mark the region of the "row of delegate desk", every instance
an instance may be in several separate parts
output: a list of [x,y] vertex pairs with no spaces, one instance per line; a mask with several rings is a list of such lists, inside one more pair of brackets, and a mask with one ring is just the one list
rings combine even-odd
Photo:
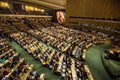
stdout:
[[[54,47],[63,52],[67,52],[68,55],[71,55],[78,59],[85,59],[85,55],[87,54],[84,54],[87,48],[85,47],[92,44],[93,43],[97,43],[101,41],[105,41],[103,40],[107,37],[103,35],[105,34],[101,34],[98,33],[94,34],[87,33],[80,31],[72,29],[66,28],[62,26],[56,25],[52,26],[50,22],[49,24],[47,20],[46,23],[43,25],[42,26],[41,24],[42,20],[43,22],[44,20],[35,19],[35,21],[33,17],[33,19],[29,19],[29,17],[26,21],[26,23],[27,23],[32,26],[33,29],[36,29],[34,30],[29,30],[28,33],[32,34],[34,36],[38,39],[41,40],[42,38],[42,41],[48,44],[49,44]],[[44,26],[44,25],[48,25],[46,26],[48,27]],[[36,33],[33,32],[35,31]],[[96,35],[98,34],[99,34],[100,35]]]
[[115,47],[104,52],[108,53],[107,54],[106,58],[109,59],[113,59],[117,60],[118,59],[119,61],[120,57],[119,54],[120,56],[120,48],[117,46],[115,46]]
[[89,46],[90,47],[91,46],[93,42],[88,41],[88,43],[85,43],[87,42],[83,40],[77,45],[75,45],[72,43],[67,42],[63,40],[61,40],[46,33],[41,31],[30,29],[32,30],[28,30],[27,32],[35,37],[43,42],[44,42],[49,45],[54,47],[61,51],[66,53],[68,55],[74,56],[75,58],[80,59],[85,59],[85,57],[86,53],[84,52],[88,47]]
[[37,79],[35,80],[40,80],[40,75],[31,73],[34,72],[33,68],[35,67],[32,65],[28,65],[25,58],[23,58],[19,55],[21,54],[19,53],[9,45],[9,44],[6,40],[1,37],[0,38],[0,53],[1,51],[0,56],[0,80],[14,80],[12,79],[16,80],[20,80],[18,79],[23,80],[29,80],[27,79],[31,80],[33,78],[34,80]]
[[[24,22],[29,22],[30,25],[31,23],[32,28],[35,28],[30,30],[31,29],[24,24],[24,23],[19,20],[15,19],[17,20],[11,20],[13,25],[14,25],[14,27],[20,31],[26,31],[40,40],[54,47],[63,52],[66,52],[67,55],[69,55],[73,56],[78,59],[82,59],[85,60],[86,53],[86,49],[87,49],[89,45],[92,45],[92,43],[99,42],[102,40],[103,41],[105,37],[98,35],[97,36],[92,34],[87,33],[80,31],[79,31],[72,29],[66,28],[62,26],[55,26],[57,27],[51,26],[50,21],[47,20],[44,20],[32,18],[31,20],[26,21]],[[43,28],[45,27],[41,24],[44,24],[41,22],[45,22],[46,21],[46,26],[50,26],[52,27],[47,27]],[[38,29],[39,30],[34,30],[34,29]],[[33,21],[34,20],[36,21]]]
[[[69,52],[67,54],[75,56],[76,55],[76,58],[82,58],[82,55],[81,57],[82,53],[82,49],[80,48],[78,47],[80,46],[75,46],[75,47],[71,44],[70,43],[66,43],[66,42],[53,37],[46,34],[37,30],[28,30],[30,31],[26,31],[30,34],[31,34],[43,42],[45,42],[45,43],[54,47],[63,52]],[[68,49],[72,47],[74,47],[74,49],[70,50],[71,49]],[[76,53],[76,52],[77,52],[78,53]]]
[[[80,68],[78,69],[84,68],[84,66],[80,67],[76,67],[76,63],[75,65],[74,62],[72,67],[70,63],[71,61],[75,61],[74,59],[66,57],[65,54],[63,54],[51,48],[48,48],[50,47],[44,45],[38,41],[28,34],[21,32],[17,32],[19,33],[14,33],[10,35],[11,37],[12,38],[20,45],[30,54],[36,59],[40,61],[41,62],[43,66],[47,66],[51,69],[52,69],[54,73],[57,73],[62,75],[62,77],[67,78],[69,80],[69,79],[70,78],[73,80],[77,80],[79,78],[84,80],[88,79],[88,76],[92,75],[88,73],[89,74],[85,75],[83,74],[88,72],[88,70],[84,70],[86,69],[80,71],[79,69],[80,74],[81,73],[84,73],[80,75],[82,76],[79,76],[76,74],[76,68]],[[70,77],[69,76],[68,71],[67,72],[68,68],[69,70],[69,72],[73,72],[74,70],[74,73],[73,73],[69,74],[72,76]],[[78,76],[77,77],[78,78],[74,78],[74,75]],[[67,60],[71,60],[70,62]],[[70,65],[71,66],[70,69],[69,68]],[[80,64],[82,63],[77,62]]]
[[[19,30],[22,31],[26,31],[30,34],[34,36],[42,41],[46,43],[54,46],[63,52],[65,52],[69,53],[73,55],[77,53],[85,53],[87,48],[92,45],[91,41],[94,40],[95,41],[97,39],[95,35],[95,37],[91,34],[86,33],[77,31],[75,30],[70,29],[70,30],[61,26],[53,27],[49,27],[43,28],[42,26],[42,30],[41,27],[38,30],[33,30],[34,29],[29,30],[30,28],[24,28],[28,26],[26,26],[22,23],[18,21],[17,22],[13,22],[14,27]],[[64,70],[61,66],[65,65],[64,64],[63,62],[64,58],[62,54],[58,52],[48,48],[49,47],[42,46],[44,45],[39,44],[39,42],[35,40],[29,35],[25,33],[26,34],[19,32],[21,33],[16,32],[15,34],[11,34],[11,38],[12,38],[16,41],[17,41],[19,45],[21,45],[24,49],[28,51],[28,53],[32,53],[32,56],[36,59],[40,60],[43,65],[49,65],[50,68],[55,72],[64,72]],[[66,75],[67,78],[73,78],[71,77]],[[70,47],[73,46],[73,49]],[[82,57],[85,58],[85,55]],[[76,70],[74,69],[69,69],[72,70]],[[78,58],[80,57],[75,56]],[[16,26],[19,25],[21,26]],[[67,73],[66,71],[65,74]],[[26,30],[28,29],[28,31]],[[91,38],[92,36],[92,40]],[[88,76],[90,76],[89,74]],[[83,75],[82,77],[84,77]],[[19,34],[16,34],[17,33]],[[79,48],[80,47],[82,48]],[[68,51],[70,52],[67,52]],[[87,70],[88,72],[88,69]]]

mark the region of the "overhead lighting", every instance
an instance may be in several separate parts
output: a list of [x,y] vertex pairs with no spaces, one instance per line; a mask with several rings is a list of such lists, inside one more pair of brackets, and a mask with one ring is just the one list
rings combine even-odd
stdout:
[[41,12],[44,12],[46,10],[42,9]]

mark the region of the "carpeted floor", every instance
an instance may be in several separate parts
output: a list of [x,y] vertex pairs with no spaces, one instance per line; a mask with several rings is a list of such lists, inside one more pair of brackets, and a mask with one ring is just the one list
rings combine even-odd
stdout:
[[104,44],[100,45],[95,45],[91,47],[88,49],[86,57],[88,57],[86,59],[86,63],[89,67],[92,73],[95,80],[111,80],[110,77],[106,71],[103,65],[101,58],[101,54],[102,54],[104,50],[108,49],[110,46],[109,44]]

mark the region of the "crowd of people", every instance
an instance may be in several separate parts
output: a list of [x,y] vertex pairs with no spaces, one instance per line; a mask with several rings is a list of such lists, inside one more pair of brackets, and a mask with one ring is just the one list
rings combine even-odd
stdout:
[[[93,44],[91,43],[102,43],[107,36],[105,35],[104,37],[104,34],[99,32],[97,35],[94,31],[93,34],[91,34],[80,31],[72,29],[66,28],[62,26],[58,26],[54,27],[56,25],[52,26],[53,25],[49,22],[49,19],[41,18],[37,20],[36,18],[29,18],[31,19],[27,18],[30,20],[26,21],[25,19],[24,23],[19,21],[19,20],[16,19],[16,21],[12,20],[12,25],[14,25],[14,27],[20,31],[25,31],[29,33],[45,43],[50,45],[54,47],[63,52],[65,52],[69,55],[71,55],[75,57],[81,59],[79,58],[83,59],[85,54],[83,54],[86,48],[87,48],[91,45]],[[43,25],[42,23],[41,25],[42,21],[47,22],[47,23]],[[28,27],[24,24],[26,24],[30,27]],[[45,27],[47,26],[51,26],[52,27]],[[31,30],[29,29],[32,28]]]
[[13,48],[9,45],[9,42],[4,39],[5,38],[0,37],[0,80],[14,80],[12,79],[17,80],[40,80],[40,75],[36,73],[36,70],[35,72],[33,68],[34,66],[32,65],[28,65],[28,64],[25,58],[23,58],[19,55],[21,54],[19,53]]
[[114,46],[110,49],[105,51],[105,53],[106,53],[108,54],[104,57],[107,59],[112,59],[118,61],[120,60],[120,55],[119,57],[120,51],[120,47],[119,47],[116,45]]
[[[34,36],[38,39],[53,47],[58,49],[59,50],[66,53],[68,55],[74,56],[75,58],[80,59],[85,59],[85,57],[83,56],[87,55],[82,53],[85,53],[86,49],[92,45],[92,44],[103,43],[104,41],[107,37],[108,36],[104,34],[99,32],[97,34],[96,32],[88,33],[81,31],[80,31],[73,29],[66,28],[62,26],[58,25],[55,26],[55,24],[47,23],[43,25],[40,23],[41,19],[40,19],[36,21],[36,20],[33,22],[34,19],[30,19],[24,24],[30,24],[33,29],[26,31],[29,33]],[[47,26],[49,27],[46,27]]]
[[[68,59],[65,55],[65,54],[60,53],[60,52],[53,49],[49,47],[44,45],[38,41],[33,38],[33,37],[26,33],[20,32],[17,33],[14,33],[10,35],[16,42],[17,40],[17,43],[23,47],[27,52],[33,56],[36,60],[40,61],[43,66],[47,66],[51,69],[52,69],[54,73],[62,74],[60,75],[64,78],[65,78],[67,77],[68,79],[67,73],[69,72],[66,71],[68,67],[70,64],[67,64],[67,59]],[[87,71],[83,70],[83,72],[81,71],[79,71],[83,73],[86,72],[87,74]],[[82,75],[81,78],[83,78],[86,76],[82,74],[80,75]],[[72,67],[70,68],[74,68],[75,73],[76,72],[76,68]],[[78,76],[74,73],[70,73],[72,74]],[[90,75],[85,75],[88,76]],[[74,65],[75,67],[75,64]]]
[[112,27],[102,26],[98,26],[95,28],[101,29],[105,29],[103,30],[109,31],[120,34],[120,29],[116,27]]
[[[92,32],[99,34],[100,32],[101,36],[105,36],[109,37],[112,41],[116,43],[119,47],[120,45],[119,45],[120,41],[119,37],[120,31],[119,32],[120,28],[115,26],[112,27],[108,26],[99,26],[92,24],[85,23],[87,24],[85,24],[81,23],[81,26],[77,27],[72,27],[72,29],[82,30],[83,31],[88,33],[89,32],[94,33]],[[85,27],[82,27],[83,26]]]
[[[3,36],[7,35],[10,39],[15,41],[31,55],[37,60],[40,61],[43,66],[46,66],[53,70],[54,74],[55,73],[61,74],[61,76],[68,79],[68,80],[73,79],[71,80],[77,79],[86,80],[90,77],[87,76],[91,76],[90,72],[88,68],[86,69],[85,65],[78,62],[78,58],[79,59],[85,59],[86,52],[87,50],[92,44],[103,43],[106,38],[108,38],[108,35],[104,34],[104,33],[92,31],[92,32],[83,31],[77,30],[70,28],[64,27],[58,24],[55,24],[49,21],[49,18],[20,18],[22,19],[15,18],[11,19],[7,19],[6,21],[1,19],[0,22],[2,24],[0,27],[0,31]],[[77,60],[69,57],[72,56],[77,59]],[[53,49],[54,48],[58,49],[57,50]],[[52,46],[53,48],[51,48]],[[46,45],[43,45],[44,44]]]

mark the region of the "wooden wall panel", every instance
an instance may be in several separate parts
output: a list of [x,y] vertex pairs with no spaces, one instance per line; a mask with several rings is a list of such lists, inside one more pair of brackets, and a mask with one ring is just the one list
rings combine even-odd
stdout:
[[[96,20],[94,19],[101,20],[115,20],[120,18],[120,0],[67,0],[66,13],[66,24],[69,24],[70,18],[71,17],[78,17],[73,19],[76,21],[75,19],[77,19],[78,23],[81,19],[85,18],[86,19],[92,19]],[[102,24],[104,25],[105,23],[104,22],[102,23],[100,21],[100,24]],[[99,25],[99,21],[97,22]],[[73,23],[73,20],[72,21]],[[107,24],[108,26],[108,23]]]

